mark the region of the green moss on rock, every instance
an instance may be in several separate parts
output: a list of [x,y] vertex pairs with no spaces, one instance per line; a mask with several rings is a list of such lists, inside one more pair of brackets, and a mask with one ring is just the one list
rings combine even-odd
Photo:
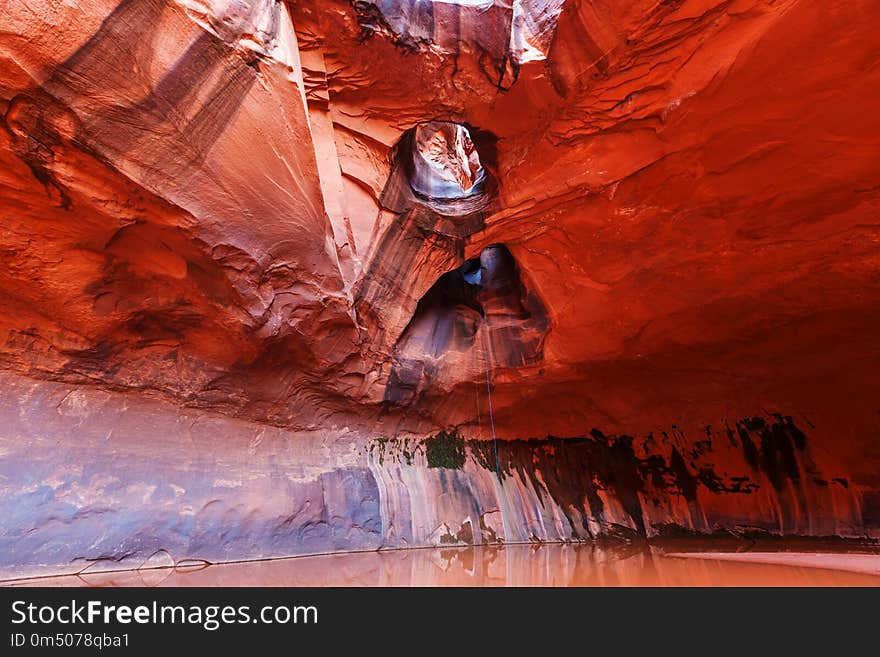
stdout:
[[465,440],[455,429],[447,431],[441,431],[432,437],[425,439],[424,444],[429,468],[463,469],[465,460]]

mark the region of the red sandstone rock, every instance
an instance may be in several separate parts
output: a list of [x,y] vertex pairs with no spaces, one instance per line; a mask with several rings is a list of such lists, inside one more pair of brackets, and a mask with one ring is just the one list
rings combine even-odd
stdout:
[[[695,0],[673,3],[568,1],[529,38],[545,58],[508,51],[520,14],[445,5],[406,35],[372,3],[321,2],[215,2],[112,0],[76,5],[46,0],[7,9],[0,19],[0,151],[0,365],[11,373],[149,396],[291,429],[347,426],[368,437],[458,426],[467,437],[490,439],[485,365],[488,361],[498,437],[586,436],[591,429],[642,437],[678,426],[676,443],[693,449],[702,430],[753,417],[788,416],[809,435],[811,457],[798,460],[799,478],[784,484],[797,506],[832,505],[844,523],[880,523],[880,453],[876,444],[880,317],[880,254],[876,216],[880,199],[880,54],[875,46],[880,8],[868,1]],[[425,199],[409,186],[402,157],[414,126],[431,120],[466,124],[490,180],[484,196],[449,201]],[[512,253],[516,274],[506,291],[428,312],[420,304],[443,276],[500,242]],[[703,499],[721,518],[765,517],[744,496],[724,495]],[[713,458],[683,459],[693,476],[708,462],[714,472],[736,476],[743,456],[716,447]],[[846,501],[807,489],[804,481],[839,476],[847,481]],[[552,14],[560,3],[513,3]],[[402,381],[418,394],[389,394]]]

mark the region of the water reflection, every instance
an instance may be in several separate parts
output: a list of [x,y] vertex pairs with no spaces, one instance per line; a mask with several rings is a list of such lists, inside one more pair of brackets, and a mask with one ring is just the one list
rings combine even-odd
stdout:
[[647,546],[600,547],[588,544],[525,545],[419,549],[310,556],[267,561],[71,575],[17,582],[21,585],[66,586],[483,586],[880,586],[880,554],[794,552],[667,553]]

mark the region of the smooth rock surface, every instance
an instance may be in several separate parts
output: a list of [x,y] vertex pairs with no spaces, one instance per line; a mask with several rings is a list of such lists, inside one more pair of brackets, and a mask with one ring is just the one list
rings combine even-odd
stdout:
[[349,429],[298,432],[84,386],[44,382],[2,373],[0,409],[0,502],[7,512],[0,530],[0,576],[6,579],[53,574],[203,564],[335,551],[439,545],[658,538],[714,534],[723,537],[800,535],[880,538],[880,527],[860,493],[841,471],[828,471],[814,460],[813,445],[789,418],[749,418],[691,443],[680,429],[639,437],[607,436],[595,429],[590,436],[501,442],[496,466],[492,442],[442,434],[425,440],[369,438]]

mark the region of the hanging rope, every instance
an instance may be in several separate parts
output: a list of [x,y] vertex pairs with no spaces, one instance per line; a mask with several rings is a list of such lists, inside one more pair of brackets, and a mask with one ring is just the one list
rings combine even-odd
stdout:
[[487,336],[488,330],[488,317],[486,317],[485,325],[486,329],[483,333],[484,357],[486,368],[486,381],[489,415],[492,434],[496,471],[499,481],[502,481],[500,470],[497,440],[496,430],[495,429],[493,407],[492,400],[491,381],[488,342]]
[[[483,314],[485,329],[483,332],[483,347],[486,369],[486,382],[488,405],[495,460],[496,472],[499,483],[498,498],[499,510],[502,522],[504,535],[503,542],[507,542],[511,536],[508,526],[505,511],[506,505],[504,501],[505,495],[505,490],[501,474],[500,467],[497,437],[494,420],[494,414],[492,401],[491,378],[491,372],[489,359],[488,322],[488,316]],[[508,568],[510,568],[510,561],[508,558]]]

